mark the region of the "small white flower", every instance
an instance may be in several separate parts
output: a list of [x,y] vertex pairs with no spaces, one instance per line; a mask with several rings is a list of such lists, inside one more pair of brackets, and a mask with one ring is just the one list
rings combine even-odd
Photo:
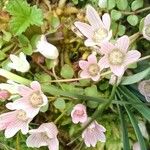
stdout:
[[47,42],[46,37],[43,35],[42,34],[40,41],[37,42],[36,49],[37,47],[36,52],[37,52],[41,53],[43,56],[49,59],[56,59],[58,56],[59,55],[58,50],[55,46]]
[[28,72],[30,68],[30,64],[29,63],[26,59],[26,55],[22,52],[18,55],[20,56],[17,56],[12,54],[10,55],[10,59],[12,62],[7,65],[12,69],[16,69],[15,70],[23,73]]

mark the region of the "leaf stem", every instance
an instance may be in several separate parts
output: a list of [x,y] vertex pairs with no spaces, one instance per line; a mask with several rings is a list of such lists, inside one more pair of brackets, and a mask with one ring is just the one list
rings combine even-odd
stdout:
[[127,15],[133,15],[144,12],[150,10],[150,6],[136,11],[131,12],[125,11],[121,11],[122,14]]

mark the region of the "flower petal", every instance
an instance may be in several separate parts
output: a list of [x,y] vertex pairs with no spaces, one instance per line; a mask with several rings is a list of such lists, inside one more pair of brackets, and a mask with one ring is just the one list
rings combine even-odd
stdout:
[[124,74],[125,70],[124,66],[110,66],[111,71],[117,76],[122,76]]
[[32,89],[29,88],[29,87],[22,85],[23,86],[19,86],[18,89],[19,94],[24,97],[25,95],[25,97],[28,96],[33,92]]
[[117,41],[115,45],[116,45],[118,49],[122,50],[122,52],[126,53],[128,49],[129,45],[129,37],[125,35],[121,37],[117,40]]
[[111,19],[109,14],[107,13],[105,13],[102,17],[103,24],[104,24],[106,29],[109,31],[111,23]]
[[73,24],[80,30],[80,31],[84,36],[88,38],[92,38],[94,33],[92,27],[89,25],[88,24],[77,21]]
[[149,14],[145,17],[144,21],[144,25],[150,25],[150,14]]
[[11,122],[8,126],[5,131],[5,137],[7,138],[11,138],[12,137],[19,131],[22,124],[22,122],[18,120]]
[[51,139],[48,143],[48,146],[49,150],[59,150],[59,142],[57,138],[55,138]]
[[124,62],[124,63],[126,66],[137,61],[141,56],[141,53],[139,51],[135,50],[130,50],[132,51],[128,51],[126,57],[125,61]]
[[36,91],[41,91],[41,86],[39,82],[37,81],[33,81],[31,84],[31,88]]
[[94,29],[95,30],[99,29],[100,27],[103,28],[104,26],[102,20],[101,20],[99,15],[95,9],[90,5],[87,5],[86,16],[89,22],[92,26]]
[[100,75],[98,73],[98,75],[93,77],[92,75],[91,79],[94,81],[98,81],[100,79]]
[[93,54],[92,54],[88,56],[88,63],[92,64],[96,64],[95,63],[97,64],[97,60],[96,56]]
[[108,42],[105,42],[101,44],[101,48],[99,49],[100,53],[105,55],[106,54],[110,53],[112,49],[113,50],[115,47],[112,43]]
[[82,70],[86,70],[88,68],[89,64],[87,61],[81,60],[79,62],[79,66]]
[[101,70],[105,68],[108,68],[109,67],[109,63],[107,58],[108,57],[104,56],[99,60],[98,65],[99,65]]
[[88,47],[97,45],[97,43],[96,43],[91,39],[87,39],[87,41],[86,39],[84,43],[85,45],[86,46]]
[[48,144],[44,137],[44,136],[41,135],[41,133],[36,133],[31,135],[27,138],[26,143],[28,147],[33,147],[34,149],[34,147],[38,148],[42,146],[47,146]]
[[88,72],[87,71],[83,71],[80,73],[80,77],[83,78],[90,78],[90,76]]

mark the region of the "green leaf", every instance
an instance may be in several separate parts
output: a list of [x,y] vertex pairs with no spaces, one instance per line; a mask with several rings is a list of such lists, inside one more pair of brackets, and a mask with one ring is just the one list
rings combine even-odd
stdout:
[[137,25],[139,20],[137,16],[135,15],[129,15],[127,18],[127,20],[129,23],[130,24],[133,26],[136,26]]
[[0,61],[6,58],[6,54],[2,51],[0,51]]
[[146,18],[144,18],[142,19],[141,20],[139,26],[139,30],[142,34],[142,32],[144,25],[144,20]]
[[43,21],[43,15],[41,10],[36,7],[38,6],[32,6],[32,7],[25,1],[27,0],[11,0],[11,2],[10,0],[6,6],[6,10],[10,13],[11,16],[12,14],[12,17],[10,21],[10,29],[14,35],[19,35],[23,32],[31,25],[35,25],[39,26],[42,25]]
[[124,105],[125,108],[129,117],[135,132],[137,138],[140,145],[141,150],[147,150],[144,139],[143,138],[142,134],[139,128],[138,123],[136,119],[128,107]]
[[10,32],[7,32],[3,30],[2,33],[3,31],[3,40],[7,42],[9,42],[10,41],[12,36]]
[[134,11],[138,9],[143,7],[144,1],[142,0],[136,0],[134,1],[133,1],[131,5],[131,9]]
[[55,108],[60,109],[58,110],[62,110],[65,109],[66,105],[65,102],[63,98],[57,98],[54,103]]
[[18,38],[19,39],[19,43],[22,50],[26,55],[31,55],[33,51],[32,52],[32,47],[29,40],[28,39],[25,35],[21,34]]
[[143,117],[149,121],[150,121],[150,108],[147,107],[149,106],[147,106],[136,96],[129,90],[124,86],[120,86],[120,88],[119,89],[122,94],[126,97],[129,102],[133,103],[133,105],[132,105],[137,111],[143,115]]
[[107,0],[99,0],[98,5],[100,8],[107,8]]
[[41,107],[40,112],[44,112],[43,113],[47,111],[49,107],[49,103],[45,104],[47,105]]
[[116,10],[112,10],[111,13],[111,18],[114,20],[118,20],[122,17],[122,13],[121,12]]
[[116,4],[115,0],[108,0],[107,4],[107,8],[110,10],[114,8]]
[[118,35],[121,36],[125,34],[126,27],[123,25],[119,25],[118,30]]
[[78,0],[72,0],[72,1],[76,6],[78,4]]
[[65,64],[62,68],[60,73],[62,77],[68,79],[73,77],[74,73],[74,71],[72,67],[71,67],[67,64]]
[[126,150],[130,150],[129,139],[128,134],[126,121],[124,117],[123,110],[122,112],[122,107],[120,106],[118,106],[119,113],[121,126],[121,132],[122,130],[121,134],[122,132],[123,145],[123,149]]
[[121,84],[124,85],[128,85],[136,83],[140,81],[146,77],[146,76],[150,75],[150,68],[149,68],[145,70],[136,74],[130,76],[124,77],[123,76]]
[[118,9],[122,10],[126,10],[128,6],[128,0],[116,0],[117,5]]
[[60,25],[60,21],[58,17],[54,16],[51,16],[50,18],[50,22],[51,26],[55,29],[56,28]]

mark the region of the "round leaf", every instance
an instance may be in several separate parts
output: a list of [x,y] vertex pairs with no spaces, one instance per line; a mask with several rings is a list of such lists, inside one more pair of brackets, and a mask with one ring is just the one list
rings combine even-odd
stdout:
[[116,3],[117,1],[117,5],[118,9],[122,10],[126,10],[128,6],[128,0],[117,0]]
[[130,24],[133,26],[136,26],[137,25],[139,20],[137,16],[135,15],[129,15],[127,18],[127,20],[129,23]]
[[133,1],[131,5],[131,9],[134,11],[140,8],[142,8],[144,3],[143,4],[143,0],[137,0]]
[[125,34],[126,27],[123,25],[119,25],[119,30],[118,28],[119,32],[118,30],[118,35],[121,36]]
[[66,105],[64,99],[60,98],[57,98],[55,102],[54,103],[55,108],[60,109],[58,110],[62,110],[65,109]]
[[62,67],[61,72],[62,73],[60,73],[62,77],[67,79],[68,78],[72,78],[74,74],[74,70],[67,64],[66,64]]
[[122,15],[120,11],[114,10],[112,10],[111,13],[111,18],[114,20],[119,20],[120,19]]
[[114,8],[116,4],[115,0],[108,0],[107,5],[107,7],[109,10]]
[[100,8],[107,8],[107,0],[99,0],[98,5]]

